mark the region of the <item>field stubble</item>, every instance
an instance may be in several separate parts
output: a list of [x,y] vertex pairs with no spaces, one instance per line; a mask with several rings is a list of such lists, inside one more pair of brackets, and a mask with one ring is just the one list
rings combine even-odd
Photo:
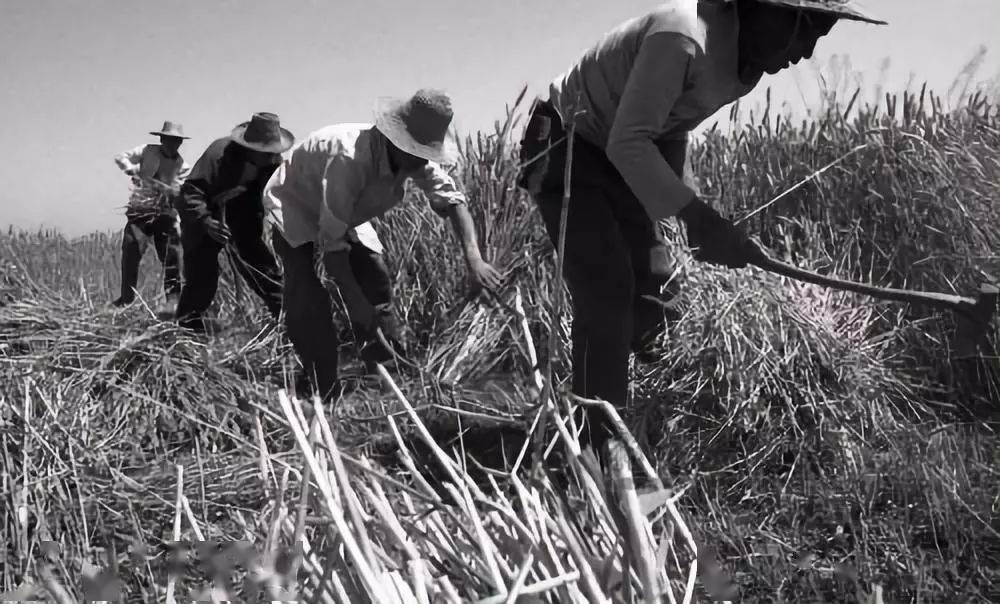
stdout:
[[[215,338],[198,340],[154,319],[142,303],[120,314],[104,308],[118,286],[117,236],[99,234],[71,242],[54,233],[10,233],[3,239],[5,303],[0,309],[3,409],[0,448],[5,503],[0,532],[6,547],[2,590],[15,590],[27,577],[56,578],[80,594],[110,551],[130,600],[161,598],[168,583],[178,598],[195,594],[215,570],[188,568],[189,578],[169,579],[162,560],[163,543],[174,538],[254,542],[265,551],[285,551],[297,535],[310,545],[302,558],[265,557],[241,590],[272,588],[282,576],[293,576],[315,602],[378,593],[380,576],[416,598],[503,601],[521,589],[570,601],[614,592],[626,599],[658,583],[700,599],[732,589],[737,601],[864,601],[878,590],[890,602],[995,601],[1000,598],[1000,441],[994,432],[1000,398],[989,381],[974,382],[947,357],[949,317],[921,308],[882,303],[761,273],[684,265],[684,317],[663,340],[660,362],[634,367],[634,398],[624,418],[668,490],[658,490],[635,465],[637,491],[628,489],[623,464],[602,474],[561,444],[563,475],[534,474],[526,464],[513,476],[483,471],[456,449],[492,462],[513,458],[523,439],[497,427],[534,410],[540,393],[530,358],[551,359],[555,376],[567,376],[569,318],[554,321],[552,251],[528,201],[514,187],[510,119],[492,134],[466,139],[458,176],[469,195],[485,256],[512,276],[497,300],[467,297],[463,261],[446,224],[427,212],[417,194],[377,223],[395,278],[396,307],[414,367],[386,367],[398,389],[361,389],[325,415],[314,415],[310,403],[278,394],[294,358],[280,333],[262,329],[264,313],[225,273],[216,310],[230,328]],[[999,274],[1000,114],[978,95],[947,112],[931,94],[922,91],[868,106],[831,98],[823,111],[798,124],[768,112],[731,136],[712,131],[691,150],[703,191],[778,255],[807,268],[882,284],[965,293],[987,275]],[[140,288],[148,299],[159,295],[159,269],[148,254]],[[128,557],[137,542],[162,557]],[[46,540],[59,543],[59,553],[47,563]],[[546,349],[553,324],[558,346]],[[679,242],[677,224],[662,225]]]

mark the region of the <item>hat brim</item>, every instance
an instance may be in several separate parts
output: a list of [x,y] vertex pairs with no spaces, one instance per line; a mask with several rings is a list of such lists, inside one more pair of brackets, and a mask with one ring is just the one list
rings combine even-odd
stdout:
[[812,11],[824,13],[842,19],[859,21],[879,25],[889,25],[886,21],[878,19],[866,11],[862,10],[856,1],[850,0],[834,3],[822,0],[759,0],[763,3],[795,9]]
[[397,98],[385,97],[377,100],[374,108],[375,127],[397,147],[407,153],[440,164],[453,164],[457,161],[458,155],[457,145],[448,136],[442,142],[428,145],[419,143],[408,132],[399,115],[399,111],[407,101]]
[[190,137],[174,133],[158,131],[151,131],[149,134],[156,136],[161,136],[165,137],[182,139],[186,140],[191,138]]
[[280,141],[272,143],[268,145],[246,141],[244,136],[250,121],[239,124],[232,132],[229,138],[238,144],[249,149],[266,153],[283,153],[293,146],[295,140],[293,134],[289,131],[283,128],[279,127],[280,135]]

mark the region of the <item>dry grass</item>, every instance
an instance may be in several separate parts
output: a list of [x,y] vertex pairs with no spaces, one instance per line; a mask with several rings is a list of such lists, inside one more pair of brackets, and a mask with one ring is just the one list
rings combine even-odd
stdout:
[[[552,422],[538,437],[551,451],[548,467],[516,429],[542,409],[565,411],[572,399],[548,398],[536,362],[552,358],[558,394],[567,374],[568,318],[556,314],[552,250],[530,204],[513,186],[515,123],[466,141],[458,177],[469,194],[485,256],[512,276],[497,299],[467,297],[463,261],[447,224],[424,209],[417,195],[378,223],[396,278],[396,309],[407,326],[406,351],[414,366],[386,366],[384,390],[362,388],[325,412],[280,390],[293,361],[280,331],[261,330],[267,314],[225,282],[216,311],[231,327],[221,335],[196,340],[157,320],[141,304],[121,314],[102,309],[117,287],[117,240],[113,235],[68,242],[54,234],[11,233],[0,241],[4,256],[1,288],[13,300],[0,307],[2,516],[0,538],[7,545],[1,589],[12,591],[27,581],[60,582],[76,595],[105,582],[96,569],[110,567],[130,601],[163,600],[168,584],[180,600],[198,595],[216,577],[219,590],[288,600],[291,586],[307,601],[467,601],[640,601],[659,588],[666,602],[726,595],[734,601],[922,602],[998,600],[1000,557],[998,398],[988,383],[971,383],[942,347],[951,324],[943,315],[803,285],[753,269],[733,272],[689,264],[682,273],[684,317],[663,341],[660,362],[634,368],[634,398],[622,418],[649,460],[624,464],[619,450],[603,472],[575,452],[573,435]],[[870,108],[835,99],[799,125],[767,113],[733,136],[712,134],[692,151],[703,187],[775,252],[805,267],[885,284],[967,292],[986,273],[996,273],[1000,169],[1000,115],[983,98],[971,97],[950,111],[920,93]],[[203,564],[216,556],[205,549],[171,580],[165,545],[176,540],[251,544],[261,554],[233,573]],[[147,257],[140,290],[159,292],[155,258]]]

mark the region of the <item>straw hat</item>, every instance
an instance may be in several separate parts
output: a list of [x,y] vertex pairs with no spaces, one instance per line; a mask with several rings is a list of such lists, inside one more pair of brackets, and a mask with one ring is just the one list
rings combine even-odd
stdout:
[[295,140],[292,132],[280,127],[280,119],[275,113],[259,112],[253,115],[250,121],[241,123],[231,132],[231,139],[235,142],[250,149],[267,153],[282,153],[291,147]]
[[182,124],[170,121],[164,121],[162,128],[158,131],[151,131],[150,134],[156,136],[163,136],[184,139],[189,139],[190,137],[184,135]]
[[453,117],[450,97],[443,91],[424,88],[418,91],[408,99],[389,97],[381,97],[376,102],[375,111],[375,127],[397,147],[412,155],[441,164],[449,164],[454,162],[458,155],[456,146],[447,136]]
[[[757,0],[763,3],[796,9],[823,12],[844,19],[853,20],[882,25],[887,25],[888,23],[873,16],[864,9],[858,0]],[[726,0],[731,3],[737,0]]]

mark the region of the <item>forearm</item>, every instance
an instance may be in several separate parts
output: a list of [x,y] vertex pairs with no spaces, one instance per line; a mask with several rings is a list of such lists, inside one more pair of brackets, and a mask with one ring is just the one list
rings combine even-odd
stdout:
[[126,157],[118,156],[114,160],[117,167],[126,175],[133,176],[137,175],[139,171],[139,165],[132,162]]
[[449,206],[448,213],[453,228],[462,248],[465,257],[468,264],[471,264],[482,259],[481,253],[478,245],[474,222],[468,209],[465,204],[457,204]]
[[211,216],[206,199],[207,197],[204,191],[197,187],[186,183],[181,189],[180,201],[178,204],[178,212],[186,222],[194,223],[203,221]]
[[607,152],[609,159],[615,166],[653,221],[657,221],[675,216],[694,199],[696,194],[669,165],[651,139],[634,137],[618,141],[608,146]]
[[654,142],[666,132],[674,107],[686,86],[692,83],[690,70],[699,51],[692,39],[667,32],[653,33],[643,41],[622,95],[608,138],[605,150],[609,159],[654,221],[674,216],[695,197],[695,193],[670,166]]

